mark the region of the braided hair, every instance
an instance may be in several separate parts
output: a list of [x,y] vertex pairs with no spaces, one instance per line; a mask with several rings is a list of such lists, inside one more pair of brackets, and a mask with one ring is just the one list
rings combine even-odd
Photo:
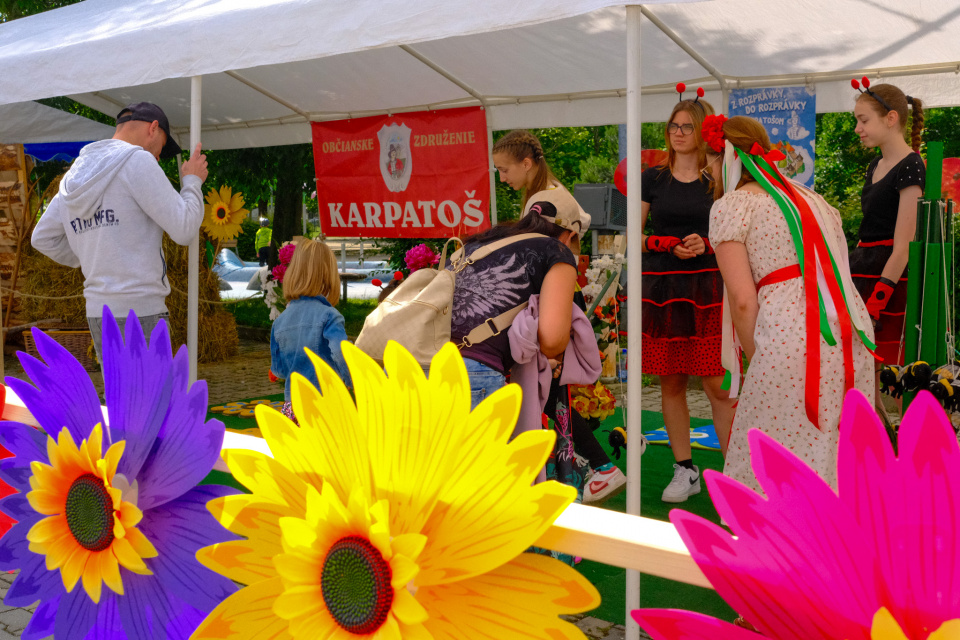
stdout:
[[536,173],[529,187],[523,189],[521,209],[524,209],[531,196],[550,187],[556,179],[546,162],[541,144],[538,138],[527,130],[514,130],[505,135],[495,143],[492,150],[493,154],[500,153],[509,155],[515,162],[522,162],[525,158],[530,158],[536,168]]
[[921,100],[907,95],[899,88],[891,84],[884,84],[870,86],[870,91],[880,97],[886,106],[866,92],[860,94],[857,101],[868,100],[872,107],[881,117],[886,116],[891,111],[897,112],[902,130],[906,133],[908,117],[912,112],[912,119],[910,131],[911,145],[914,151],[919,152],[924,124],[924,112]]

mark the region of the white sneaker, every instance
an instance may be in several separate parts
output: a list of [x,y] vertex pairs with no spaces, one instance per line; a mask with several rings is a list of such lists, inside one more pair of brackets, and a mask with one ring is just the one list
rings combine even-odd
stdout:
[[674,476],[672,480],[664,490],[662,496],[662,501],[668,503],[678,503],[686,501],[691,496],[700,493],[701,489],[700,482],[700,475],[698,467],[695,464],[692,470],[675,463],[674,465]]
[[606,471],[595,471],[586,483],[583,493],[583,504],[595,504],[617,495],[626,488],[626,477],[618,467],[614,466]]

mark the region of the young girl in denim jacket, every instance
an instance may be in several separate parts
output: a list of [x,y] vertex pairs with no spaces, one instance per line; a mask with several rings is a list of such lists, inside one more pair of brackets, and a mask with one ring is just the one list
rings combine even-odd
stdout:
[[334,369],[348,386],[352,386],[349,373],[341,348],[341,342],[347,340],[343,315],[333,307],[339,302],[340,281],[335,255],[324,243],[306,239],[299,242],[283,278],[283,293],[287,303],[286,308],[274,322],[271,331],[271,369],[275,376],[285,379],[285,397],[284,414],[295,420],[291,407],[291,375],[297,372],[319,388],[315,370],[305,351],[309,349]]

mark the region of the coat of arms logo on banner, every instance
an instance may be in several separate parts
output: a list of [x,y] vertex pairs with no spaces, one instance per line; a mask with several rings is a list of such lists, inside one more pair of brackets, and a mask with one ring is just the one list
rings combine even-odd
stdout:
[[407,188],[412,172],[412,164],[410,140],[412,130],[404,124],[393,124],[382,127],[377,134],[380,148],[379,163],[381,174],[388,189],[392,192],[402,192]]

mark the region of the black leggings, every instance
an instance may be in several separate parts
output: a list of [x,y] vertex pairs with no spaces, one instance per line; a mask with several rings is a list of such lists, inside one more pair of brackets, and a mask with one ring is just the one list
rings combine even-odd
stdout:
[[[595,469],[611,462],[609,457],[600,444],[586,420],[580,413],[571,407],[570,410],[574,448],[577,453],[587,459],[591,468]],[[567,385],[560,386],[558,379],[553,379],[550,392],[545,409],[546,415],[556,422],[556,402],[561,393],[567,395]]]

